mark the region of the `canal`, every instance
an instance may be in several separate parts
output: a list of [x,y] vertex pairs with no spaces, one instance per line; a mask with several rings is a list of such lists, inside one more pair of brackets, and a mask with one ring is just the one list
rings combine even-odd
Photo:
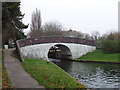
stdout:
[[95,63],[79,62],[65,60],[51,59],[49,60],[52,61],[57,65],[62,68],[65,72],[69,73],[70,75],[78,80],[84,84],[87,85],[88,88],[119,88],[120,84],[120,69],[119,64],[107,64]]

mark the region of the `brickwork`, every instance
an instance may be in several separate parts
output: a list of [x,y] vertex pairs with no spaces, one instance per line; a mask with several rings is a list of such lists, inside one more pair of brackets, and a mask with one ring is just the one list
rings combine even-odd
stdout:
[[96,44],[96,42],[92,40],[87,40],[75,37],[40,37],[38,38],[31,38],[19,40],[18,42],[21,48],[22,47],[32,45],[46,43],[72,43],[79,44],[88,45],[95,46]]

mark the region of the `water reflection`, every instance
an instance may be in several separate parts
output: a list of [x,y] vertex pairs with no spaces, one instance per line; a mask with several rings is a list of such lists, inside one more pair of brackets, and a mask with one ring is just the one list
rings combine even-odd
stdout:
[[49,58],[49,60],[53,62],[60,67],[65,71],[67,72],[71,67],[72,62],[70,61],[65,60],[55,59]]
[[72,76],[77,79],[81,82],[88,86],[90,88],[119,88],[120,78],[120,69],[119,65],[115,64],[105,64],[95,63],[91,63],[75,62],[71,61],[61,60],[62,61],[55,63],[59,66],[64,70],[70,74]]

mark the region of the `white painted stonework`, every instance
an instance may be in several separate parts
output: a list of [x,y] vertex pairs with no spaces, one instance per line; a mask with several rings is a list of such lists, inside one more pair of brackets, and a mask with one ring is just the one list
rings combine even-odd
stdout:
[[60,44],[68,47],[70,50],[72,54],[72,57],[73,59],[81,57],[83,55],[87,54],[88,52],[92,52],[97,48],[94,46],[80,44],[68,43],[46,43],[44,44],[38,44],[22,47],[20,48],[21,52],[24,57],[38,59],[43,59],[47,60],[48,59],[48,55],[49,49],[53,46]]

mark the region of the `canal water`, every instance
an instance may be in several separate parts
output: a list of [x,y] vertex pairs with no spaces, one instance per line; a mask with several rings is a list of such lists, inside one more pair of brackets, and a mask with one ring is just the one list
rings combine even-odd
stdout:
[[93,63],[81,62],[69,61],[65,60],[51,59],[50,58],[50,62],[52,60],[54,63],[60,67],[65,71],[70,74],[70,75],[78,80],[84,84],[87,85],[88,88],[119,88],[120,86],[120,68],[119,64],[109,64]]

